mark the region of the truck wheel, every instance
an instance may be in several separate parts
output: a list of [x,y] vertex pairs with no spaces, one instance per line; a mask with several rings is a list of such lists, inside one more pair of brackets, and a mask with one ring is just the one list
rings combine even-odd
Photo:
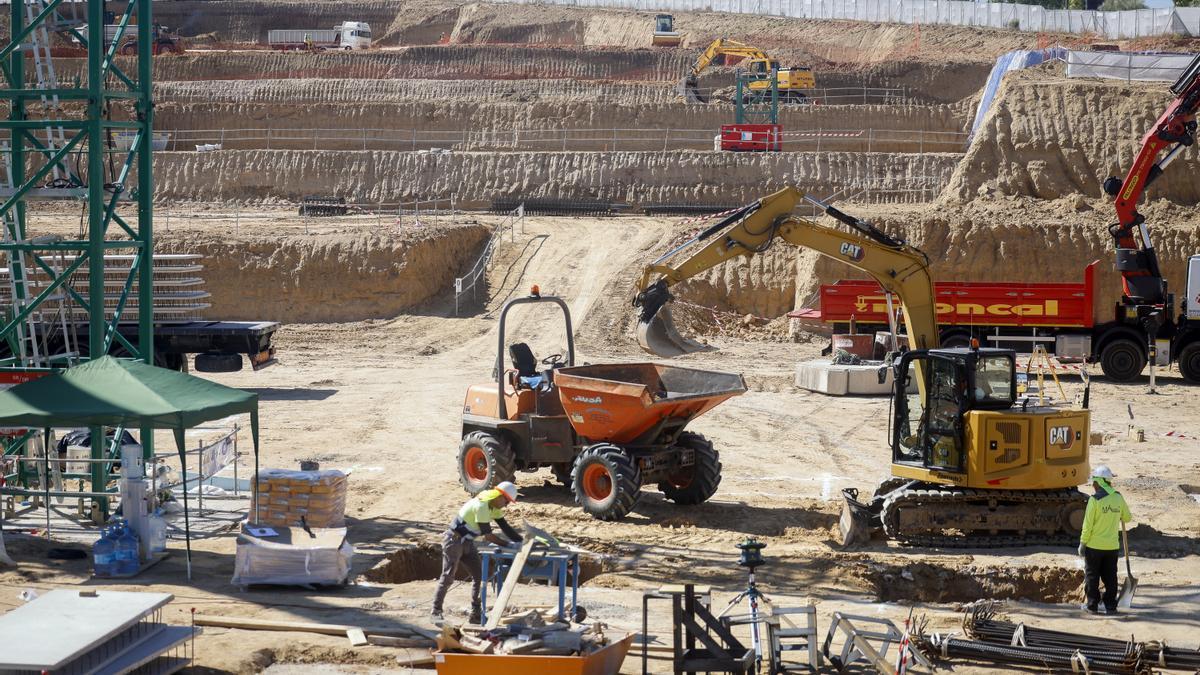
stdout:
[[572,487],[576,501],[587,513],[600,520],[610,521],[622,518],[634,508],[640,496],[641,474],[629,455],[621,448],[615,445],[603,443],[586,447],[576,459],[572,473]]
[[1196,341],[1184,347],[1178,359],[1178,363],[1181,374],[1187,381],[1194,383],[1200,383],[1200,341]]
[[703,503],[714,495],[721,480],[721,465],[718,452],[714,449],[712,443],[700,434],[685,432],[678,437],[676,447],[694,451],[695,459],[693,466],[681,468],[679,473],[670,475],[663,481],[658,484],[658,488],[669,499],[680,505],[694,505]]
[[466,435],[461,442],[458,455],[458,463],[461,483],[465,491],[473,496],[504,481],[512,481],[515,476],[515,458],[510,445],[507,440],[484,431],[475,431]]
[[1120,338],[1110,342],[1103,348],[1101,356],[1101,364],[1103,373],[1109,378],[1115,381],[1126,382],[1131,381],[1140,374],[1145,367],[1147,362],[1146,356],[1135,341],[1125,338]]

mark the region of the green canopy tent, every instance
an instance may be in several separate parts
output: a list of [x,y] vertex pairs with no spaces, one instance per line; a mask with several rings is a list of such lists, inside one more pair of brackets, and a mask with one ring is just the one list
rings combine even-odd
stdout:
[[[113,427],[171,429],[174,433],[183,471],[186,477],[185,429],[235,414],[250,414],[256,477],[259,457],[258,394],[222,385],[186,374],[133,361],[104,356],[39,379],[21,384],[0,393],[0,427],[44,428],[47,439],[51,428],[72,427]],[[184,485],[184,516],[189,579],[191,558],[188,500],[185,480]]]

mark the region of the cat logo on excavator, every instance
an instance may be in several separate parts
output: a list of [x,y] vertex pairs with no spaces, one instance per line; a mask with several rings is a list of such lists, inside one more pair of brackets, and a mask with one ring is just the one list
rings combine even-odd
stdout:
[[1064,450],[1069,449],[1073,444],[1075,439],[1075,435],[1071,427],[1065,426],[1058,426],[1050,427],[1048,437],[1048,444],[1052,446],[1058,446]]
[[863,247],[849,242],[843,242],[840,247],[840,253],[844,256],[853,261],[861,261],[863,258],[865,253]]

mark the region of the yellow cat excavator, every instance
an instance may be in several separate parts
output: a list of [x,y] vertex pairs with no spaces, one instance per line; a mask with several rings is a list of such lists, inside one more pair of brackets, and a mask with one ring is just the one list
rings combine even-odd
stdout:
[[711,65],[724,65],[729,57],[745,59],[747,69],[752,73],[765,78],[749,82],[749,94],[769,92],[772,84],[765,77],[775,70],[777,74],[777,86],[780,103],[805,103],[809,101],[806,92],[816,88],[816,80],[809,67],[782,67],[762,50],[751,45],[728,39],[717,38],[699,56],[679,86],[679,91],[689,103],[706,103],[707,99],[701,94],[698,84],[698,76]]
[[[893,370],[895,382],[889,432],[892,477],[878,486],[869,500],[860,500],[857,489],[847,488],[840,529],[847,546],[868,537],[871,531],[881,528],[888,538],[912,545],[962,547],[1043,545],[1073,545],[1078,539],[1087,498],[1075,488],[1088,480],[1089,414],[1085,389],[1082,409],[1042,406],[1027,398],[1017,401],[1015,353],[1011,350],[970,348],[939,349],[934,294],[927,256],[920,250],[870,224],[788,187],[740,209],[644,268],[633,305],[640,308],[638,341],[646,351],[668,357],[699,350],[703,346],[680,335],[670,315],[670,287],[727,261],[762,253],[778,241],[813,250],[867,273],[899,299],[911,347],[885,365]],[[826,225],[793,215],[796,206],[806,200],[846,227]],[[672,260],[691,247],[703,246],[680,261]]]

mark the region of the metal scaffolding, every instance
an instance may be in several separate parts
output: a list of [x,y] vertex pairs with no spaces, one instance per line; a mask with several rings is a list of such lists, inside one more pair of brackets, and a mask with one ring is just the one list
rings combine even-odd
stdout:
[[[106,3],[102,0],[11,0],[9,38],[0,45],[0,73],[5,79],[0,94],[8,106],[8,117],[0,123],[5,172],[0,175],[0,218],[3,224],[0,254],[9,271],[0,330],[0,384],[12,384],[110,352],[154,363],[152,300],[152,134],[153,112],[151,89],[153,30],[150,0]],[[31,217],[63,200],[79,202],[81,210],[79,236],[31,230]],[[109,499],[95,495],[109,492],[112,462],[92,461],[89,474],[91,499],[106,515]],[[8,478],[7,494],[27,494],[34,480],[45,489],[51,477],[18,467]],[[92,429],[92,460],[117,460],[122,433],[118,429],[110,446],[102,429]],[[53,51],[63,48],[86,52],[78,69],[65,84],[54,64]],[[5,454],[22,454],[34,431],[10,436],[5,445]],[[136,341],[119,333],[119,323],[138,324]],[[152,434],[142,430],[145,454],[152,453]],[[116,53],[136,54],[116,64]],[[125,72],[131,62],[137,71]]]

